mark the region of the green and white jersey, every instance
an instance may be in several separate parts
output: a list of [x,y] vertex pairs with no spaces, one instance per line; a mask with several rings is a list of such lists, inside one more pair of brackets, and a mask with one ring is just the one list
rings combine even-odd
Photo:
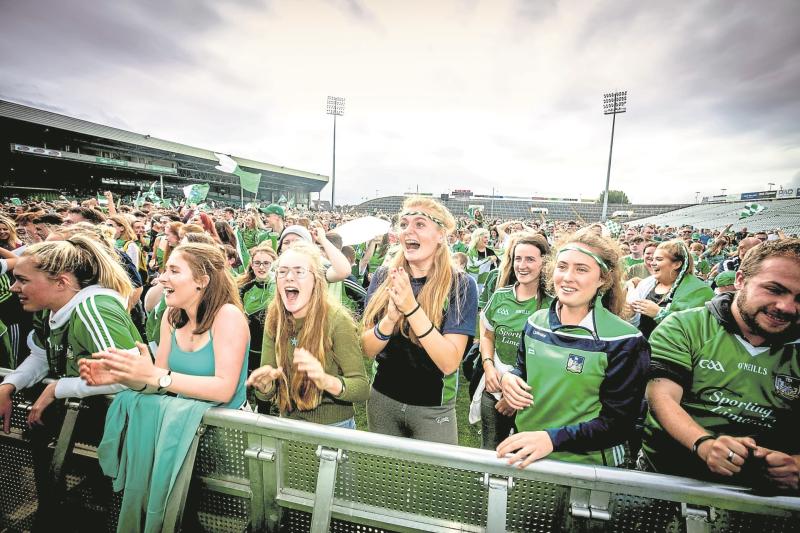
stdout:
[[147,312],[145,324],[145,332],[148,343],[153,351],[156,349],[160,341],[160,334],[162,317],[167,308],[165,296],[163,293],[161,298],[154,308]]
[[[792,454],[800,453],[800,444],[794,436],[800,417],[800,339],[776,346],[754,347],[733,331],[739,331],[729,312],[731,295],[721,295],[702,307],[669,315],[654,331],[650,338],[654,369],[658,365],[675,368],[688,374],[687,383],[679,383],[684,387],[680,405],[697,423],[713,435],[752,436],[758,445]],[[706,465],[669,435],[650,411],[646,419],[643,446],[644,454],[657,471],[670,474],[707,478],[712,477]]]
[[33,344],[46,351],[50,377],[54,378],[78,376],[78,360],[84,357],[91,357],[91,354],[111,348],[130,349],[135,347],[135,342],[140,342],[141,338],[132,321],[124,303],[116,292],[106,289],[88,287],[79,292],[66,306],[55,313],[45,310],[34,314]]
[[94,285],[82,289],[63,307],[54,313],[45,310],[34,314],[33,330],[27,340],[31,353],[3,382],[13,384],[17,390],[29,387],[47,377],[58,378],[55,394],[56,398],[77,397],[114,393],[126,388],[122,385],[90,386],[78,376],[78,361],[94,353],[112,348],[135,350],[135,344],[141,338],[128,313],[125,300],[115,291]]
[[494,346],[496,354],[502,363],[513,366],[516,361],[517,353],[525,324],[530,316],[540,308],[549,308],[552,298],[546,295],[541,302],[534,297],[524,301],[519,301],[516,296],[516,288],[514,284],[495,290],[481,314],[481,323],[494,334]]
[[638,330],[603,307],[598,298],[593,308],[578,326],[563,325],[556,311],[558,301],[532,315],[525,324],[516,366],[512,373],[521,377],[530,385],[534,403],[516,414],[515,424],[519,431],[547,431],[555,449],[549,458],[571,462],[616,466],[624,461],[623,443],[634,434],[635,422],[640,415],[650,358],[648,343]]

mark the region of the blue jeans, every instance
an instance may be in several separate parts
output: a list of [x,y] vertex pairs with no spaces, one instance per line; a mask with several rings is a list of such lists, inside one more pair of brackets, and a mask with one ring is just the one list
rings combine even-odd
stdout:
[[350,418],[336,423],[329,424],[330,426],[346,428],[347,429],[356,429],[356,425],[355,423],[354,416]]

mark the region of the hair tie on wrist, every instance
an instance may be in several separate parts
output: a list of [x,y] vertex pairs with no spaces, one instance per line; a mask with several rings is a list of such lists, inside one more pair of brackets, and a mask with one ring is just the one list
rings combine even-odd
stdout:
[[418,335],[417,338],[417,339],[421,339],[430,334],[435,328],[434,324],[432,322],[431,325],[429,329],[424,333],[422,335]]
[[378,340],[383,341],[385,342],[390,340],[391,339],[391,335],[386,335],[382,333],[379,329],[379,322],[377,322],[373,328],[373,332],[375,336]]
[[409,318],[412,315],[419,310],[421,304],[417,303],[416,307],[410,312],[404,315],[405,318]]

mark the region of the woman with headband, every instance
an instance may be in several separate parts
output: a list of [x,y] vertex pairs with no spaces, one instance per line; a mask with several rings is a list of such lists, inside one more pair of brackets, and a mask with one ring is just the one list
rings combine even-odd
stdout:
[[701,306],[715,296],[713,290],[701,280],[692,274],[694,261],[685,243],[681,240],[672,240],[660,244],[654,253],[652,263],[653,275],[644,279],[634,288],[629,289],[628,300],[635,314],[631,320],[647,339],[657,325],[670,313]]
[[370,430],[379,433],[453,444],[458,444],[455,405],[459,366],[465,350],[475,332],[477,309],[477,289],[473,279],[455,269],[447,243],[447,234],[455,230],[455,220],[447,209],[433,199],[413,196],[405,201],[398,222],[398,234],[401,250],[386,267],[377,270],[370,283],[364,315],[364,331],[362,337],[365,355],[376,359],[377,368],[367,409]]
[[635,422],[640,415],[650,356],[649,345],[640,332],[619,316],[624,306],[619,250],[615,243],[587,229],[572,235],[559,247],[548,267],[548,287],[555,298],[549,308],[534,313],[526,323],[518,352],[516,368],[501,377],[503,396],[511,407],[517,410],[515,424],[518,432],[504,440],[497,448],[498,457],[509,455],[508,462],[523,468],[532,462],[548,456],[553,459],[597,465],[618,466],[625,460],[624,443],[635,435]]

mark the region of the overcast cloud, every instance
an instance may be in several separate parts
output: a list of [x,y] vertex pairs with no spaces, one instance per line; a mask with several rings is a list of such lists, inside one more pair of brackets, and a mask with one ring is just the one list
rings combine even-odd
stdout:
[[612,90],[629,90],[628,112],[617,117],[611,187],[625,190],[634,202],[692,201],[696,193],[741,192],[788,184],[800,169],[800,4],[796,1],[563,1],[447,0],[402,2],[345,0],[314,1],[126,0],[99,4],[88,0],[4,2],[0,20],[0,97],[179,142],[327,175],[331,172],[332,117],[325,115],[326,95],[346,96],[346,114],[337,121],[337,203],[414,190],[437,193],[459,188],[513,195],[597,196],[604,186],[612,118],[602,115],[602,94]]

